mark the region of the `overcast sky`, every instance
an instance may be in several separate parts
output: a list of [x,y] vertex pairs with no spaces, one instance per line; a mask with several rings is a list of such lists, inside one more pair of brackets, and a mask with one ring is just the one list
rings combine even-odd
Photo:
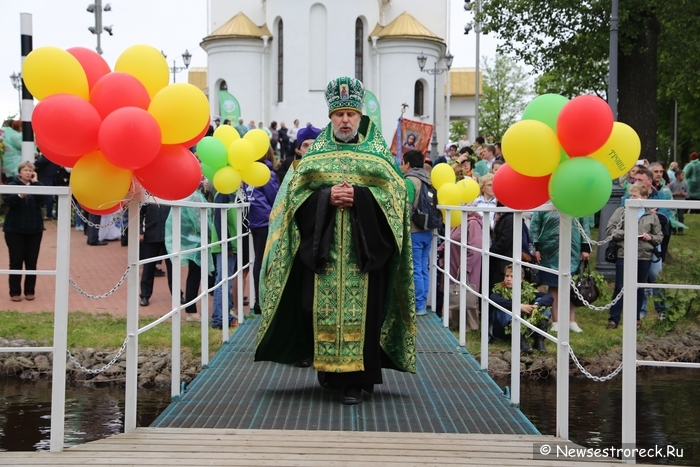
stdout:
[[[114,36],[102,33],[101,42],[105,60],[112,67],[123,50],[134,44],[148,44],[164,51],[171,67],[174,58],[178,67],[183,65],[181,55],[187,48],[192,55],[191,66],[207,66],[206,54],[198,45],[208,33],[208,0],[103,0],[103,4],[111,3],[112,10],[103,14],[103,26],[113,25]],[[34,48],[50,45],[65,49],[78,46],[95,49],[97,37],[89,32],[87,28],[94,25],[94,15],[86,11],[90,0],[0,0],[0,103],[0,119],[4,120],[9,115],[19,113],[19,93],[13,88],[9,77],[12,73],[21,71],[20,13],[30,13],[32,17]],[[463,32],[464,24],[470,21],[473,16],[463,10],[463,0],[451,0],[451,20],[450,51],[455,56],[453,67],[475,67],[476,46],[473,32],[465,36]],[[481,35],[480,56],[494,57],[496,44],[494,37]],[[185,71],[177,75],[178,81],[186,80]],[[291,46],[294,38],[285,38],[287,46]]]

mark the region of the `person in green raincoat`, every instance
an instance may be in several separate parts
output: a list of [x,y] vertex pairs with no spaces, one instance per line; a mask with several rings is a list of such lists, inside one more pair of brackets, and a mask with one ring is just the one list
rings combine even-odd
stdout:
[[[529,229],[530,237],[535,246],[535,260],[538,264],[551,269],[558,270],[559,260],[559,246],[560,242],[559,227],[561,216],[560,211],[538,211],[533,214]],[[577,274],[579,270],[581,261],[587,261],[591,250],[578,228],[572,224],[571,235],[571,275]],[[554,299],[552,310],[552,321],[551,332],[558,332],[558,275],[540,270],[540,282],[548,287],[548,292]],[[569,304],[570,330],[578,333],[583,332],[575,320],[575,307],[572,300]],[[579,221],[587,235],[590,239],[590,228],[588,218],[578,218]]]

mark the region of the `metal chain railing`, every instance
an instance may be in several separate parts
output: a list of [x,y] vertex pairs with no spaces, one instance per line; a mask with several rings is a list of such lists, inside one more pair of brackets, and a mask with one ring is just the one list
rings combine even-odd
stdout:
[[115,364],[120,358],[126,348],[128,342],[132,336],[132,334],[128,334],[125,339],[122,345],[112,360],[104,366],[98,369],[89,369],[85,367],[73,356],[69,350],[66,350],[69,359],[74,365],[78,369],[86,373],[96,375],[94,374],[99,374],[105,371]]
[[617,296],[613,298],[611,302],[601,307],[590,304],[589,302],[585,300],[576,286],[574,281],[570,279],[571,286],[573,291],[582,303],[590,309],[600,311],[604,311],[611,308],[613,306],[621,299],[624,293],[624,286],[620,291]]
[[609,380],[613,378],[621,371],[623,366],[622,361],[620,364],[613,372],[606,376],[602,377],[597,376],[593,375],[584,368],[577,358],[571,346],[568,346],[570,355],[571,355],[572,359],[582,374],[591,379],[598,382],[604,382]]
[[88,226],[100,229],[101,228],[109,227],[122,220],[123,215],[126,211],[128,207],[128,201],[130,200],[125,200],[123,206],[117,211],[113,213],[114,217],[109,223],[101,224],[96,224],[92,222],[86,217],[83,215],[82,208],[72,199],[72,205],[75,211],[82,221]]
[[86,292],[79,287],[73,279],[73,278],[69,276],[69,282],[77,292],[89,299],[97,300],[106,298],[113,294],[125,281],[132,266],[133,265],[129,265],[120,279],[114,287],[109,291],[103,294],[99,295],[92,295]]
[[[586,234],[585,230],[577,218],[571,218],[574,224],[588,244],[600,246],[608,243],[614,239],[612,235],[600,241],[596,241],[592,239]],[[624,212],[620,221],[615,227],[616,230],[622,227],[624,223]]]

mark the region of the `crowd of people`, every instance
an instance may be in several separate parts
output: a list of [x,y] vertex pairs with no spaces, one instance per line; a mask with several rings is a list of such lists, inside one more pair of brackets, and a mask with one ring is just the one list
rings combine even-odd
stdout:
[[[458,178],[476,179],[481,192],[472,205],[479,209],[500,206],[493,189],[494,176],[504,162],[500,144],[484,134],[477,137],[472,145],[465,135],[458,142],[446,144],[444,153],[432,161],[415,149],[407,150],[398,165],[377,128],[362,112],[364,89],[360,80],[342,76],[328,83],[325,94],[330,123],[322,129],[309,124],[301,127],[297,118],[289,129],[284,122],[233,122],[214,117],[211,132],[220,124],[231,125],[242,135],[257,127],[270,137],[270,148],[260,160],[273,172],[270,181],[260,188],[243,184],[238,196],[218,193],[204,182],[188,200],[227,203],[249,202],[242,227],[252,237],[254,302],[251,312],[262,316],[255,359],[315,368],[322,388],[340,391],[343,404],[357,404],[382,381],[382,367],[415,373],[417,316],[428,315],[429,259],[435,229],[417,218],[427,196],[435,196],[429,173],[436,164],[451,164]],[[55,218],[52,196],[2,195],[7,210],[3,227],[10,256],[10,269],[35,270],[45,221]],[[557,270],[560,242],[571,241],[571,274],[589,259],[591,218],[578,219],[583,231],[572,229],[571,239],[559,239],[560,213],[551,211],[523,216],[522,259]],[[642,161],[619,181],[629,197],[643,199],[700,199],[700,163],[696,152],[682,171],[675,162],[666,170],[661,163]],[[683,234],[683,212],[667,209],[639,211],[638,282],[653,282],[660,272],[672,234]],[[558,309],[558,275],[542,272],[524,277],[520,310],[534,328],[557,332],[560,313],[568,313],[570,331],[580,333],[573,302],[564,310]],[[179,292],[188,321],[200,321],[195,298],[199,295],[203,253],[211,256],[208,263],[212,283],[235,274],[240,254],[244,265],[249,262],[248,241],[229,243],[225,262],[221,245],[182,256],[187,272],[184,292]],[[139,227],[142,259],[173,252],[173,209],[148,203],[141,208]],[[491,257],[489,277],[481,277],[481,253],[467,250],[466,277],[476,291],[486,282],[493,302],[509,310],[512,305],[513,261]],[[483,214],[477,210],[467,215],[468,244],[508,258],[513,256],[514,215],[510,212],[494,214],[488,239],[482,237]],[[48,159],[19,163],[11,174],[13,133],[5,132],[5,175],[13,185],[55,184],[60,174]],[[215,291],[211,326],[221,328],[226,317],[230,326],[235,326],[236,281],[249,279],[244,275]],[[181,208],[181,248],[195,249],[201,246],[199,208]],[[622,206],[602,228],[618,243],[615,294],[622,288],[624,231]],[[149,307],[156,275],[166,276],[172,293],[172,262],[166,259],[164,272],[151,263],[144,266],[141,278],[140,305]],[[9,275],[11,301],[34,300],[36,276],[26,275],[22,288],[21,275]],[[511,317],[492,304],[490,308],[491,338],[509,339]],[[459,278],[461,226],[451,229],[450,276]],[[541,336],[524,327],[521,342],[522,351],[532,352],[527,336],[537,351],[546,351]],[[211,242],[222,238],[222,211],[215,208],[208,220]],[[233,207],[226,212],[227,238],[238,235],[237,211]],[[89,246],[106,244],[94,236],[101,219],[97,216],[86,230]],[[619,326],[622,300],[610,309],[609,330]],[[479,306],[468,310],[468,329],[479,328]],[[643,317],[645,295],[640,288],[638,320]],[[441,313],[440,292],[439,286],[437,313]]]

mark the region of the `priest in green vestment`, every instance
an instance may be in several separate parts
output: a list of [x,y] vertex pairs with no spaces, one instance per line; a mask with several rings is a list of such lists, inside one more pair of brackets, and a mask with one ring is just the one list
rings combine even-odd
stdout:
[[289,364],[303,362],[313,365],[323,388],[342,390],[342,403],[355,404],[362,402],[362,390],[371,393],[375,384],[382,384],[382,368],[416,373],[416,321],[410,224],[405,180],[377,127],[361,112],[365,89],[359,80],[343,76],[329,82],[325,94],[331,122],[322,132],[293,172],[285,177],[272,210],[260,281],[262,316],[255,359]]

